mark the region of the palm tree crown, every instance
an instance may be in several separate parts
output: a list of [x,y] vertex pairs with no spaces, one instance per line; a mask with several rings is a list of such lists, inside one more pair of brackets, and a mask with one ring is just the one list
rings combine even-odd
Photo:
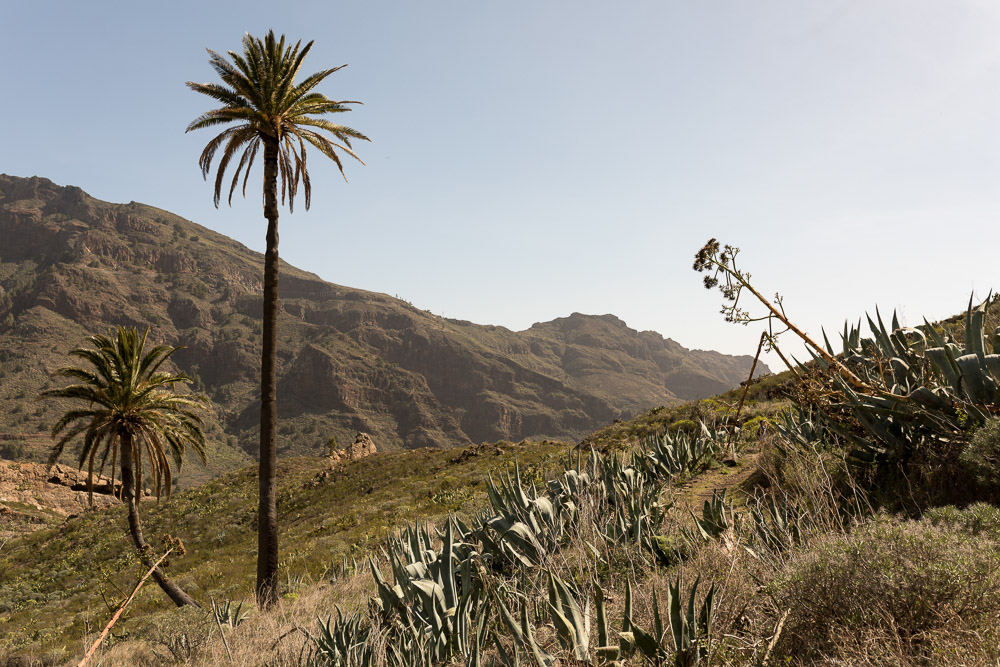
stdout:
[[178,349],[164,344],[145,351],[148,329],[142,335],[133,327],[120,327],[110,336],[95,335],[90,338],[91,348],[75,348],[69,354],[88,363],[91,368],[67,367],[55,371],[55,375],[76,379],[78,384],[42,392],[43,397],[76,399],[87,406],[68,411],[53,427],[52,434],[57,440],[50,453],[49,464],[54,464],[68,443],[82,435],[83,441],[79,456],[80,467],[87,463],[91,487],[95,464],[101,473],[110,455],[113,488],[116,460],[125,441],[131,445],[137,474],[135,491],[139,490],[143,474],[143,460],[147,460],[157,497],[164,485],[169,498],[171,487],[171,470],[167,458],[168,450],[178,469],[189,445],[205,461],[204,437],[201,429],[202,419],[196,412],[208,400],[200,395],[181,395],[174,392],[175,384],[191,382],[186,375],[161,371],[160,367]]
[[[310,206],[311,186],[306,160],[306,142],[334,161],[343,176],[343,167],[338,150],[362,162],[351,148],[351,139],[369,140],[363,134],[351,128],[322,119],[321,115],[351,111],[346,105],[361,103],[350,101],[334,101],[313,90],[324,79],[345,66],[318,71],[296,85],[295,80],[304,59],[312,47],[312,40],[301,49],[301,42],[287,46],[283,34],[279,40],[270,30],[264,39],[244,35],[242,55],[228,50],[229,60],[209,48],[210,64],[225,84],[187,82],[188,87],[223,103],[223,107],[203,113],[187,126],[187,131],[232,123],[238,124],[221,132],[206,145],[198,161],[206,179],[214,157],[219,148],[223,150],[215,179],[214,202],[217,207],[221,199],[224,174],[231,160],[242,151],[228,194],[229,204],[244,172],[242,191],[245,196],[250,169],[261,145],[269,140],[277,141],[279,148],[279,166],[283,204],[286,198],[291,210],[300,180],[303,186],[306,209]],[[322,131],[332,134],[336,141],[327,138]]]

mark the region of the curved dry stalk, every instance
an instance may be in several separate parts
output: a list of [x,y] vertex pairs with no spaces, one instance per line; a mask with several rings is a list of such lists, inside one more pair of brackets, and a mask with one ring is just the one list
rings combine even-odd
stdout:
[[[722,311],[727,321],[745,324],[756,321],[771,321],[776,319],[790,331],[797,335],[802,341],[820,357],[836,369],[840,375],[857,388],[869,393],[881,393],[862,380],[833,355],[792,322],[784,312],[781,297],[776,294],[775,299],[777,306],[755,289],[750,282],[750,274],[736,268],[735,257],[740,251],[738,247],[727,245],[721,246],[715,238],[709,240],[695,256],[694,270],[707,273],[704,279],[706,289],[717,287],[729,303],[723,305]],[[768,311],[767,315],[760,317],[753,317],[746,311],[739,309],[738,304],[743,289],[748,290]],[[778,334],[767,335],[772,341]],[[725,281],[720,283],[720,275]]]
[[84,667],[92,657],[122,614],[127,606],[134,598],[141,587],[157,568],[162,561],[170,554],[173,548],[170,548],[154,563],[136,585],[132,592],[115,613],[98,638],[91,647],[83,659],[79,662],[77,667]]

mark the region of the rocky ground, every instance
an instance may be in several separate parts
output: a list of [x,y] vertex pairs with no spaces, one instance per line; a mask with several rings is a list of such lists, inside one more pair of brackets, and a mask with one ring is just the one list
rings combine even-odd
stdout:
[[[0,461],[0,540],[62,521],[67,517],[85,511],[89,505],[87,485],[87,473],[65,465],[55,465],[51,469],[43,464],[7,461]],[[94,482],[93,507],[104,508],[120,503],[110,492],[110,481],[107,477],[95,476]]]

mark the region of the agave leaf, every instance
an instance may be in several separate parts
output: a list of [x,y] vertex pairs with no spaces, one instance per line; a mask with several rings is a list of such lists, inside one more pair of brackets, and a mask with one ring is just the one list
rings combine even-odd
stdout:
[[562,644],[567,650],[572,651],[579,660],[581,644],[575,628],[571,620],[555,607],[551,607],[549,611],[555,628]]
[[974,309],[972,305],[973,296],[971,294],[966,316],[965,339],[965,348],[967,353],[974,354],[978,357],[981,363],[985,363],[983,359],[985,355],[985,338],[983,329],[985,313],[985,302]]
[[544,550],[532,531],[527,525],[519,521],[512,521],[503,517],[496,517],[488,522],[489,527],[498,533],[498,543],[507,545],[510,553],[514,555],[522,564],[529,567],[538,563],[541,559]]
[[499,660],[501,665],[505,667],[519,667],[519,661],[517,658],[516,646],[514,650],[514,657],[512,658],[508,653],[501,642],[498,634],[493,634],[492,636]]
[[397,608],[401,603],[404,597],[402,589],[398,585],[389,587],[375,563],[373,559],[369,558],[369,564],[375,581],[378,594],[383,606],[383,610],[387,611]]
[[491,589],[490,592],[494,600],[497,611],[504,624],[510,632],[515,643],[521,645],[526,645],[526,638],[522,627],[514,618],[508,607],[495,591]]
[[961,370],[963,383],[967,393],[972,401],[979,404],[986,403],[992,403],[997,392],[997,382],[984,371],[985,363],[985,356],[981,358],[975,354],[966,354],[955,360]]
[[994,379],[1000,379],[1000,354],[989,354],[984,357],[984,364],[986,369]]
[[[695,606],[697,591],[700,581],[700,575],[698,575],[689,595],[688,602],[687,616],[685,617],[687,628],[689,641],[693,641],[696,635],[695,618]],[[680,586],[680,576],[678,576],[678,589]]]
[[597,618],[598,642],[598,647],[604,647],[608,646],[608,639],[609,637],[603,590],[597,581],[594,581],[595,603]]
[[566,648],[573,651],[577,659],[583,660],[587,659],[589,648],[589,630],[585,615],[579,604],[576,594],[558,577],[549,570],[549,584],[548,588],[550,611],[556,629]]
[[556,523],[557,519],[557,514],[551,501],[547,498],[543,496],[539,496],[532,500],[531,504],[534,510],[551,525]]
[[627,635],[630,637],[629,643],[636,647],[646,658],[658,665],[666,653],[662,648],[660,643],[651,635],[638,626],[633,624],[631,631],[628,633],[620,633],[620,636]]
[[714,582],[708,592],[702,606],[699,618],[699,627],[702,635],[707,636],[711,635],[711,624],[714,612],[714,599],[716,590]]
[[527,604],[521,604],[521,623],[522,633],[525,639],[525,645],[534,657],[538,667],[551,667],[556,664],[554,658],[539,647],[533,636],[527,613]]
[[880,346],[885,357],[892,357],[896,352],[893,342],[885,326],[880,314],[878,307],[876,307],[876,311],[878,324],[877,338]]
[[[440,560],[441,564],[438,582],[442,588],[445,609],[457,606],[459,601],[455,582],[454,559],[454,532],[450,516],[447,522]],[[464,589],[468,593],[470,589]]]
[[655,586],[653,588],[653,599],[652,603],[653,609],[653,613],[654,631],[657,642],[662,642],[664,635],[664,629],[659,609],[659,605],[658,598]]
[[627,657],[631,654],[635,647],[634,638],[631,633],[632,627],[632,588],[630,579],[626,576],[626,583],[624,609],[623,613],[622,630],[619,634],[619,644],[620,654]]
[[407,576],[405,580],[425,578],[429,578],[430,575],[427,567],[422,561],[417,561],[404,566],[403,569]]
[[687,623],[683,613],[680,590],[680,575],[674,583],[668,583],[668,593],[667,604],[671,627],[674,649],[678,651],[682,650],[685,646],[685,641],[687,634]]
[[410,586],[420,604],[423,620],[437,632],[442,632],[445,627],[445,618],[447,611],[442,587],[436,582],[425,579],[417,579],[410,582]]
[[829,340],[825,331],[825,328],[821,328],[821,332],[827,352],[832,356],[836,354]]
[[[926,407],[938,410],[944,410],[950,408],[950,403],[936,394],[926,386],[919,386],[910,393],[909,398]],[[1000,355],[996,358],[1000,361]]]

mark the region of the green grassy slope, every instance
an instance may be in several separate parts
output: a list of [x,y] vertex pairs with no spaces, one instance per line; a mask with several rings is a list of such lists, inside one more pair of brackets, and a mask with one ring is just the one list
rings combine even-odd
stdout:
[[[282,570],[293,576],[317,576],[346,555],[361,558],[393,529],[411,520],[438,519],[451,512],[470,513],[483,504],[485,475],[518,459],[524,476],[542,481],[542,470],[553,467],[569,445],[544,442],[474,446],[455,450],[422,449],[408,452],[380,453],[333,469],[325,458],[281,459],[278,472]],[[59,525],[11,540],[0,548],[0,664],[5,654],[30,652],[36,655],[75,644],[88,631],[103,625],[110,615],[105,600],[119,600],[119,590],[131,587],[145,569],[134,559],[124,508],[86,513]],[[256,469],[245,468],[173,496],[170,501],[141,503],[145,535],[159,552],[165,551],[166,535],[182,540],[186,553],[172,559],[167,572],[198,600],[242,598],[252,593],[255,569]],[[155,585],[145,587],[130,609],[129,617],[149,619],[173,606]]]

